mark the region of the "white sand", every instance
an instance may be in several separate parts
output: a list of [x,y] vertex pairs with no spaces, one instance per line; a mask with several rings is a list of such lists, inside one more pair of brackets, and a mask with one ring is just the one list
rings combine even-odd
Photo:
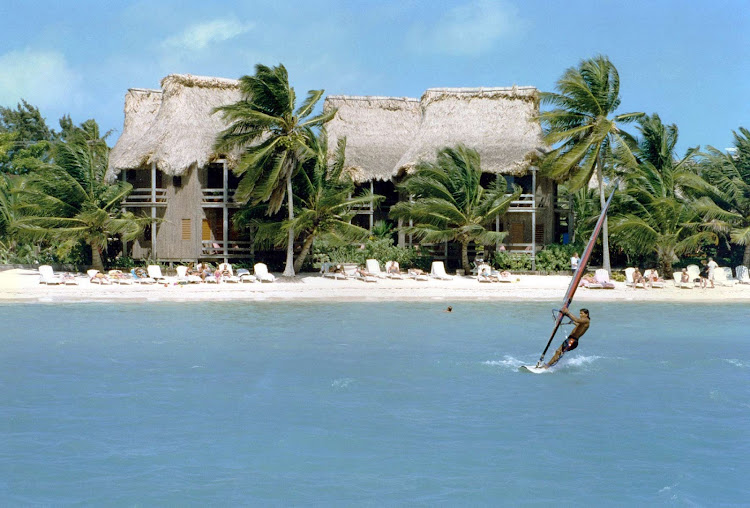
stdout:
[[[514,300],[561,301],[570,281],[570,276],[545,276],[517,275],[514,283],[480,283],[472,277],[456,277],[447,281],[431,280],[427,281],[379,279],[375,284],[354,280],[335,280],[321,277],[317,274],[302,274],[293,279],[278,278],[275,283],[208,284],[170,285],[118,285],[102,286],[91,284],[87,277],[79,277],[77,286],[50,286],[39,284],[38,272],[30,270],[14,269],[0,272],[0,302],[69,302],[92,301],[102,302],[125,301],[205,301],[228,300],[254,301],[267,300],[387,301],[398,300],[445,301],[446,305],[459,300],[510,301]],[[578,288],[575,299],[577,303],[589,301],[689,301],[710,302],[750,301],[750,285],[709,288],[679,289],[668,281],[665,289],[627,289],[623,283],[617,283],[614,290]]]

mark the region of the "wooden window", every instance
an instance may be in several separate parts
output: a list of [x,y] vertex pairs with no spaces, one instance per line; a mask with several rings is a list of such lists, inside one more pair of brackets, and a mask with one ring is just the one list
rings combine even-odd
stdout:
[[519,222],[515,222],[510,224],[510,243],[517,244],[524,243],[524,230],[525,228],[524,223]]
[[211,240],[211,230],[209,222],[207,219],[203,219],[202,222],[202,239],[203,241],[207,241]]
[[191,220],[189,219],[182,219],[181,226],[182,224],[182,240],[190,240],[191,238]]

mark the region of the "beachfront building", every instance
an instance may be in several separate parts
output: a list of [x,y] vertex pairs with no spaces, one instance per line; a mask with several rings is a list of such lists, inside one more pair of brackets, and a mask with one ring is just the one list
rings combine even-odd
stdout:
[[[535,163],[544,150],[541,128],[534,118],[538,112],[538,93],[535,87],[513,87],[505,88],[429,88],[420,99],[408,98],[361,96],[328,96],[324,108],[339,110],[327,126],[330,147],[343,137],[347,140],[346,161],[357,183],[387,197],[378,208],[371,206],[360,209],[360,225],[371,228],[374,221],[387,218],[390,207],[399,199],[409,199],[409,196],[398,196],[395,186],[422,160],[434,160],[438,149],[463,144],[478,151],[484,173],[482,182],[485,186],[500,175],[523,189],[523,193],[504,216],[496,220],[495,229],[509,233],[503,245],[496,248],[514,252],[523,252],[533,256],[543,245],[557,241],[562,233],[561,224],[567,220],[568,208],[557,203],[555,182],[538,175]],[[430,247],[434,256],[448,260],[454,257],[448,244]],[[398,238],[399,245],[409,245],[413,241],[402,234]]]
[[130,88],[125,97],[125,118],[123,132],[110,154],[107,178],[111,181],[119,178],[132,184],[133,190],[123,203],[123,207],[139,215],[152,217],[154,222],[140,239],[127,246],[126,252],[136,259],[157,259],[163,261],[193,261],[197,259],[241,259],[253,256],[251,242],[232,226],[232,217],[239,207],[233,197],[239,180],[231,171],[237,160],[238,153],[216,154],[213,147],[217,134],[226,127],[219,114],[212,114],[215,107],[235,102],[241,99],[237,80],[187,75],[169,75],[162,80],[160,90]]
[[[434,159],[437,149],[461,143],[480,152],[485,185],[500,174],[524,189],[508,214],[496,221],[496,230],[510,232],[502,249],[533,254],[544,245],[559,240],[561,211],[556,205],[556,187],[552,181],[537,176],[534,164],[543,149],[541,130],[534,118],[538,110],[538,91],[534,87],[428,89],[420,99],[383,97],[329,96],[323,108],[339,110],[327,127],[329,144],[333,147],[342,136],[347,138],[346,160],[357,184],[386,197],[378,207],[363,206],[355,220],[368,229],[379,219],[388,220],[389,208],[400,199],[410,199],[397,193],[396,186],[420,160]],[[124,130],[110,154],[107,178],[112,181],[118,178],[133,184],[133,191],[122,204],[126,209],[155,220],[142,237],[126,247],[125,252],[135,259],[157,259],[162,261],[239,260],[254,256],[249,233],[235,230],[231,219],[241,206],[233,200],[239,178],[232,173],[240,153],[216,153],[213,147],[217,135],[227,126],[219,114],[212,113],[216,107],[236,102],[241,98],[237,80],[187,75],[169,75],[162,80],[160,90],[131,88],[126,94]],[[451,260],[451,245],[428,246],[435,257]],[[397,238],[399,245],[412,245],[415,241],[401,233]]]

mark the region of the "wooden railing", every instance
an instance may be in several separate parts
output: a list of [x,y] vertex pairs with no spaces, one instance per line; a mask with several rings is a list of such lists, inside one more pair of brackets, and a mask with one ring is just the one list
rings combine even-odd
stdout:
[[[252,241],[246,241],[230,240],[227,245],[227,250],[226,255],[229,257],[249,257],[252,252]],[[223,241],[209,240],[210,241],[203,240],[201,246],[201,254],[205,257],[221,257],[225,255]]]
[[167,201],[165,188],[156,188],[152,195],[152,188],[138,188],[132,190],[124,199],[122,203],[123,205],[132,206],[166,206]]
[[[201,189],[202,193],[202,203],[222,203],[224,199],[224,189],[220,188],[205,188]],[[228,189],[227,192],[227,203],[234,203],[234,196],[236,189]]]

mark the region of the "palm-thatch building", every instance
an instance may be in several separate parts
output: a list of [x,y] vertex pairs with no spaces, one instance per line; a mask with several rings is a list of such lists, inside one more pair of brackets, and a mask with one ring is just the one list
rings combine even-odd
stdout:
[[[534,164],[544,149],[541,128],[534,118],[538,112],[538,95],[535,87],[514,87],[510,88],[429,88],[420,99],[379,97],[328,96],[324,108],[338,108],[336,115],[327,126],[330,147],[343,137],[347,139],[346,160],[358,183],[368,185],[375,192],[388,197],[380,208],[361,211],[371,226],[374,219],[387,216],[388,209],[396,198],[395,185],[422,160],[434,160],[438,149],[463,144],[480,152],[485,184],[500,175],[523,188],[522,197],[512,205],[510,212],[496,222],[496,230],[510,232],[503,248],[512,251],[534,252],[543,245],[556,240],[557,216],[555,208],[556,187],[551,180],[537,176]],[[400,244],[410,243],[403,235],[399,239]],[[448,245],[441,247],[448,258]]]
[[250,257],[252,245],[232,228],[232,215],[238,206],[232,198],[238,181],[229,169],[236,163],[237,154],[216,154],[213,147],[217,134],[226,127],[219,114],[212,114],[214,107],[236,102],[240,99],[238,82],[234,80],[186,75],[169,75],[161,81],[162,90],[129,89],[125,99],[125,118],[123,132],[110,154],[107,178],[111,181],[120,178],[132,184],[134,189],[122,204],[125,208],[156,219],[150,230],[132,246],[132,256],[137,259],[156,259],[172,261],[218,258],[224,259]]

